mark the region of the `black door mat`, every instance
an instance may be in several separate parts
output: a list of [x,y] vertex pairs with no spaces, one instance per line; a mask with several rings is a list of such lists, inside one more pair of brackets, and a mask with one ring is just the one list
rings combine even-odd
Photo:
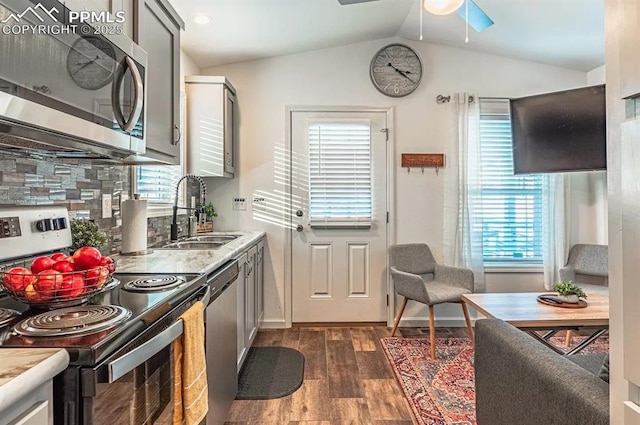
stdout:
[[294,392],[302,385],[304,378],[304,355],[297,350],[285,347],[251,347],[239,376],[239,387],[236,400],[259,400],[281,398]]

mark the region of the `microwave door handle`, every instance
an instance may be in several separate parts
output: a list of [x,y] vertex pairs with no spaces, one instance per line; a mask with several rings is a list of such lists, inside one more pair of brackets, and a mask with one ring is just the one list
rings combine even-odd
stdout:
[[177,320],[165,330],[152,338],[133,350],[106,365],[108,381],[105,383],[113,383],[146,361],[166,347],[183,334],[184,326],[182,320]]
[[144,100],[144,86],[142,78],[138,69],[135,63],[128,55],[125,59],[127,66],[130,70],[134,81],[134,104],[133,111],[123,128],[125,131],[130,133],[135,127],[142,112]]
[[120,90],[124,76],[126,71],[126,67],[125,60],[122,60],[118,65],[115,73],[113,77],[112,92],[111,94],[112,108],[115,118],[119,126],[123,130],[125,130],[126,121],[120,104],[119,97]]

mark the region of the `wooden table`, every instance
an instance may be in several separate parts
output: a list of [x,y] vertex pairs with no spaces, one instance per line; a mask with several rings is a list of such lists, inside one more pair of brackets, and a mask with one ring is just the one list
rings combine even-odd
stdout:
[[[541,293],[478,293],[476,294],[464,294],[461,299],[488,318],[497,318],[509,323],[527,332],[556,351],[563,354],[575,354],[594,341],[600,336],[608,331],[609,321],[609,299],[608,295],[593,293],[587,293],[588,306],[584,308],[562,308],[539,303],[536,298]],[[592,331],[592,334],[577,346],[565,353],[549,343],[549,338],[559,331],[568,329],[576,330],[580,329]],[[538,330],[549,330],[545,335],[539,335]]]

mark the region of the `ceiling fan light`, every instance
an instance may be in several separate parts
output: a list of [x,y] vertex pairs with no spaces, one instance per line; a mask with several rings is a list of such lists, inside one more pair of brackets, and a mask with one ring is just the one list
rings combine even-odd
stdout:
[[424,9],[431,13],[437,15],[446,15],[452,13],[462,6],[465,0],[423,0]]

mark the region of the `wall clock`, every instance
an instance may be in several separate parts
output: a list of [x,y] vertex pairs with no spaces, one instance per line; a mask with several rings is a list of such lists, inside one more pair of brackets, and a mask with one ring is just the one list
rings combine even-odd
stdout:
[[421,81],[423,69],[421,60],[415,51],[411,48],[402,44],[390,44],[379,50],[374,56],[370,65],[370,73],[371,79],[375,87],[382,93],[388,96],[395,97],[402,97],[411,93],[417,88]]
[[94,90],[101,88],[108,84],[112,79],[115,69],[116,62],[114,49],[109,43],[98,37],[89,36],[80,38],[74,42],[67,56],[67,69],[70,76],[77,85],[85,89]]

